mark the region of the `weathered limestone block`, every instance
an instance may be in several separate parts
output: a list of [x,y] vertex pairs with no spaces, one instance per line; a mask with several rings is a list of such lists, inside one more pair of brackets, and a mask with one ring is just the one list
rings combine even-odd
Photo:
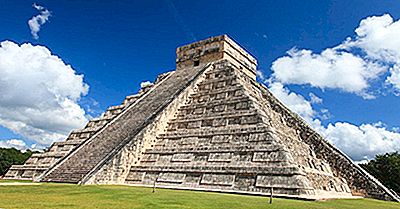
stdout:
[[219,174],[203,174],[200,184],[212,185],[229,186],[233,185],[235,177],[235,175]]
[[158,154],[147,154],[143,155],[143,156],[141,160],[143,162],[153,162],[157,161],[157,160],[159,156]]
[[292,157],[289,152],[282,150],[278,150],[280,151],[264,152],[254,152],[253,158],[252,161],[255,162],[294,162],[293,158]]
[[183,173],[161,173],[157,179],[157,182],[161,182],[174,183],[182,183],[184,180],[186,175]]
[[232,159],[232,153],[210,153],[209,155],[208,162],[230,162]]
[[128,176],[126,177],[126,181],[142,181],[144,177],[145,173],[146,172],[130,172]]
[[193,160],[194,156],[192,153],[176,153],[178,154],[174,154],[171,159],[171,162],[189,162]]
[[227,143],[231,140],[232,136],[233,135],[215,135],[217,136],[213,136],[211,140],[211,143]]
[[256,187],[277,188],[299,189],[314,189],[311,185],[310,181],[304,176],[299,175],[291,176],[274,176],[258,175],[256,179]]

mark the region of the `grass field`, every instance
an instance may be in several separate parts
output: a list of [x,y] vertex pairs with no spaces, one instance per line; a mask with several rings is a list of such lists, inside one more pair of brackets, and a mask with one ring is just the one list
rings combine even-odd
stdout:
[[268,204],[268,198],[264,197],[227,194],[162,189],[158,189],[153,194],[151,188],[134,187],[124,186],[81,186],[65,184],[51,184],[49,183],[37,185],[2,185],[11,181],[0,181],[0,207],[4,209],[11,208],[108,208],[150,208],[158,209],[169,208],[173,209],[186,208],[215,209],[221,208],[234,209],[256,208],[281,209],[318,209],[316,208],[328,209],[400,209],[400,204],[369,199],[338,200],[322,201],[306,201],[283,199],[279,199],[275,198],[272,205]]

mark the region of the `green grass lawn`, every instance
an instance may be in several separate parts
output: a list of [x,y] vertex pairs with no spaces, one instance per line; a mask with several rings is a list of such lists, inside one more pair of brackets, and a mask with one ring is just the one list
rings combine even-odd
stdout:
[[12,180],[4,179],[0,179],[0,183],[11,183],[15,182],[24,183],[32,183],[32,181],[30,180]]
[[180,190],[157,189],[153,194],[151,188],[120,186],[81,186],[66,184],[57,184],[45,183],[40,185],[0,186],[0,208],[74,208],[152,208],[156,209],[169,208],[173,209],[184,208],[199,208],[204,209],[208,208],[212,209],[223,208],[232,209],[259,208],[282,209],[314,209],[318,208],[329,209],[400,209],[400,204],[396,203],[367,199],[340,200],[320,201],[305,201],[274,198],[273,205],[268,204],[268,198],[266,197],[205,192],[184,191]]

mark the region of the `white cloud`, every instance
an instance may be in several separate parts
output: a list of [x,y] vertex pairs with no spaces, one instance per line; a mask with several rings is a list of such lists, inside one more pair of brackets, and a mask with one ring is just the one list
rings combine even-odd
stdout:
[[266,77],[262,71],[258,70],[256,72],[257,77],[259,77],[263,82],[267,82],[267,81]]
[[84,83],[82,75],[77,75],[70,65],[65,64],[60,58],[54,55],[44,46],[34,46],[28,43],[18,45],[10,41],[4,41],[0,43],[0,125],[1,125],[26,138],[34,141],[41,145],[47,145],[54,141],[62,139],[73,129],[82,127],[87,121],[84,110],[79,106],[78,101],[82,95],[86,95],[88,91],[88,85]]
[[361,48],[366,54],[367,58],[381,61],[391,65],[390,71],[390,75],[386,78],[386,82],[393,85],[396,90],[400,90],[400,38],[400,20],[394,21],[392,17],[388,14],[380,16],[375,16],[369,17],[361,21],[359,27],[355,30],[357,35],[356,40],[350,40],[343,44],[345,48]]
[[328,48],[318,55],[309,50],[302,50],[292,49],[288,52],[288,56],[282,57],[273,62],[272,67],[273,74],[271,78],[285,84],[298,84],[302,85],[306,84],[323,89],[325,88],[340,89],[346,92],[356,93],[366,98],[372,97],[366,91],[369,86],[369,81],[375,79],[387,69],[375,62],[365,60],[360,57],[344,51]]
[[400,66],[398,65],[394,65],[390,70],[390,74],[386,79],[386,83],[392,84],[394,88],[399,92],[400,92]]
[[384,62],[391,66],[389,75],[386,79],[386,83],[392,84],[396,90],[400,90],[400,38],[400,20],[394,21],[392,17],[388,14],[380,16],[375,16],[369,17],[361,21],[359,27],[355,30],[357,35],[356,40],[349,40],[342,45],[346,48],[360,48],[366,53],[366,57]]
[[332,115],[330,113],[328,109],[323,108],[321,109],[320,110],[320,111],[318,115],[318,119],[319,118],[323,120],[329,120],[327,119],[331,118]]
[[0,143],[0,147],[7,148],[15,148],[21,150],[25,150],[30,148],[25,144],[26,143],[22,140],[16,139],[10,139],[8,140],[1,140]]
[[29,28],[30,26],[31,33],[34,39],[38,39],[39,38],[38,33],[40,30],[42,25],[46,23],[51,15],[51,12],[42,6],[35,4],[31,5],[41,13],[37,15],[32,17],[28,22]]
[[310,101],[312,104],[321,104],[323,101],[323,99],[317,96],[313,93],[309,93]]
[[276,82],[268,84],[269,89],[275,97],[276,97],[293,111],[295,112],[308,121],[312,121],[311,120],[315,113],[312,107],[310,102],[308,101],[302,96],[293,92],[291,92],[280,83]]
[[285,84],[298,84],[302,85],[306,84],[323,89],[326,88],[339,89],[346,92],[354,93],[368,99],[375,97],[368,90],[371,85],[371,81],[377,80],[390,68],[390,76],[386,78],[386,82],[392,85],[395,89],[399,89],[400,74],[398,74],[400,62],[400,26],[400,20],[394,21],[390,14],[386,14],[381,16],[373,16],[363,19],[355,30],[356,35],[353,39],[348,37],[343,43],[331,48],[327,48],[320,53],[315,53],[311,50],[299,49],[292,49],[288,51],[288,55],[277,59],[273,64],[272,68],[273,74],[272,78]]
[[380,16],[372,16],[362,20],[359,26],[355,31],[357,36],[355,41],[348,41],[348,45],[351,47],[356,47],[360,48],[366,52],[369,58],[371,58],[388,62],[394,62],[399,63],[400,59],[400,21],[394,21],[392,17],[388,14]]
[[374,158],[378,154],[388,153],[389,152],[400,151],[400,133],[388,130],[382,123],[370,124],[363,124],[359,126],[344,122],[338,122],[334,124],[330,124],[325,128],[320,129],[321,133],[331,142],[348,155],[355,161],[369,160]]

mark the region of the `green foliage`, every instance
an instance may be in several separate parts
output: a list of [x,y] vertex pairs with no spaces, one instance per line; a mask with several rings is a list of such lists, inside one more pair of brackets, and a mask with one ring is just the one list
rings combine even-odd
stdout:
[[389,153],[382,155],[377,155],[375,159],[365,164],[360,165],[364,168],[371,174],[377,178],[385,185],[399,194],[400,194],[400,153],[396,152],[392,152],[394,153]]
[[[268,197],[245,195],[239,195],[218,193],[163,189],[156,189],[155,193],[152,193],[152,188],[125,186],[97,185],[81,185],[63,184],[45,183],[30,185],[22,185],[22,183],[7,186],[2,184],[0,180],[0,208],[21,208],[25,209],[34,208],[100,208],[114,209],[132,208],[139,209],[248,209],[351,209],[400,209],[400,204],[398,203],[369,199],[343,199],[323,201],[306,201],[290,199],[274,198],[270,206]],[[5,184],[9,184],[12,182],[6,182]]]
[[28,150],[25,152],[21,152],[21,151],[14,148],[0,148],[0,176],[3,176],[11,166],[11,165],[22,164],[31,156],[33,152],[29,150]]

